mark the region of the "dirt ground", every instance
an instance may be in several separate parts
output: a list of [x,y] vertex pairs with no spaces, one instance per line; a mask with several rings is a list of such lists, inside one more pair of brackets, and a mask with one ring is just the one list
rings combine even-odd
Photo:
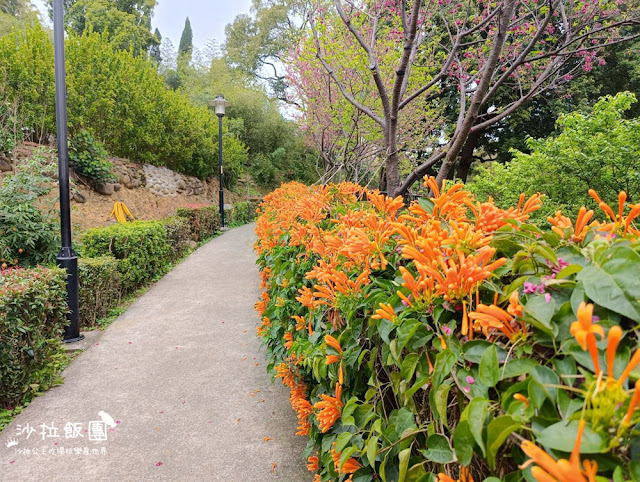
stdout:
[[[77,190],[87,198],[86,203],[71,202],[71,218],[74,231],[83,231],[90,228],[104,226],[115,222],[114,218],[108,219],[115,202],[123,202],[137,219],[147,220],[164,218],[175,214],[178,208],[191,205],[218,204],[218,183],[215,181],[208,184],[207,191],[204,195],[177,195],[173,197],[158,197],[145,188],[128,189],[123,186],[120,191],[116,192],[110,196],[106,196],[99,194],[87,187],[78,186]],[[226,190],[224,196],[225,204],[236,202],[240,200],[237,195]]]
[[[122,186],[120,190],[109,196],[102,195],[90,188],[79,183],[72,186],[72,196],[75,191],[82,193],[86,200],[85,204],[71,200],[71,207],[72,231],[76,235],[89,228],[105,226],[117,222],[112,218],[108,218],[115,202],[123,202],[137,219],[144,220],[159,219],[175,215],[178,208],[194,205],[212,204],[218,206],[218,195],[219,183],[214,179],[206,183],[205,193],[201,195],[193,195],[179,194],[173,197],[160,197],[152,193],[145,187],[130,189]],[[231,204],[244,200],[249,197],[249,192],[260,191],[250,179],[242,179],[236,189],[237,194],[224,189],[224,204]],[[14,162],[19,162],[23,159],[30,157],[37,148],[44,147],[34,143],[26,142],[15,149],[15,157]],[[42,208],[47,209],[52,208],[59,213],[59,203],[53,201],[58,198],[58,185],[56,181],[51,184],[52,189],[49,195],[43,199]],[[50,151],[45,154],[53,163],[57,162],[55,151]],[[246,191],[246,195],[240,194]]]

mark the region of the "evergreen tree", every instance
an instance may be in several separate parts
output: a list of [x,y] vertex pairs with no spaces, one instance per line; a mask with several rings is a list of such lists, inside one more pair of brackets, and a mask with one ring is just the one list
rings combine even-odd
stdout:
[[178,56],[184,60],[187,64],[191,59],[193,48],[193,35],[191,26],[189,18],[187,16],[185,23],[180,42],[178,52]]
[[153,35],[156,43],[151,46],[149,50],[149,55],[150,59],[159,64],[162,62],[162,57],[160,47],[162,39],[162,36],[158,28],[156,28]]

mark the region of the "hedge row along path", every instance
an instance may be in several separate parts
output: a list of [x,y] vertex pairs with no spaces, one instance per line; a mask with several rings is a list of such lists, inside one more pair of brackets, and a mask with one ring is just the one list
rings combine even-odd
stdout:
[[[110,326],[89,348],[78,356],[64,373],[65,383],[37,398],[0,435],[0,481],[57,480],[147,480],[304,481],[312,479],[301,456],[306,440],[294,436],[297,420],[289,405],[288,392],[280,383],[271,384],[255,332],[257,319],[253,306],[259,295],[259,279],[253,250],[254,224],[232,230],[204,245],[155,285]],[[115,428],[106,430],[107,441],[88,441],[88,436],[99,437],[99,430],[86,431],[91,421],[101,421],[100,411],[112,417]],[[65,438],[65,425],[81,423],[81,437]],[[59,454],[60,449],[88,448],[89,455]],[[43,424],[51,428],[52,422],[61,438],[48,437],[56,432],[47,429],[42,441]],[[17,446],[5,447],[10,438],[19,442]],[[107,454],[92,454],[92,448],[101,451],[104,446]],[[27,438],[27,426],[35,431]],[[32,454],[19,453],[28,448]]]

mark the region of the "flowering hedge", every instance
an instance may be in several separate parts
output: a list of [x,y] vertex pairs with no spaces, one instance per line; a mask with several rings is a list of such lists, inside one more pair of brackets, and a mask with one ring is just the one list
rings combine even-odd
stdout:
[[267,350],[270,371],[291,389],[291,404],[299,419],[298,434],[310,437],[305,456],[316,480],[404,481],[539,480],[583,481],[640,479],[640,397],[638,331],[640,320],[640,233],[632,221],[640,212],[640,205],[630,205],[622,192],[617,213],[591,192],[603,215],[598,222],[593,211],[582,208],[575,222],[558,212],[550,221],[552,232],[527,224],[528,216],[542,205],[538,194],[507,210],[478,201],[459,184],[440,189],[433,179],[426,181],[434,196],[405,206],[400,198],[392,199],[353,184],[309,187],[292,182],[266,196],[255,230],[264,292],[256,307],[263,319],[258,331]]

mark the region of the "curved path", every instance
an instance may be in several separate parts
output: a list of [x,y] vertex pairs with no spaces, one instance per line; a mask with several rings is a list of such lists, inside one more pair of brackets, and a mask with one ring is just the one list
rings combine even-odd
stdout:
[[252,224],[228,231],[199,249],[157,283],[78,356],[64,373],[65,383],[39,397],[0,434],[0,481],[138,481],[157,480],[250,482],[273,480],[302,482],[312,480],[302,458],[306,439],[294,436],[297,422],[288,400],[288,390],[279,382],[271,384],[255,332],[257,317],[252,308],[259,295],[259,279],[252,245],[255,239]]

